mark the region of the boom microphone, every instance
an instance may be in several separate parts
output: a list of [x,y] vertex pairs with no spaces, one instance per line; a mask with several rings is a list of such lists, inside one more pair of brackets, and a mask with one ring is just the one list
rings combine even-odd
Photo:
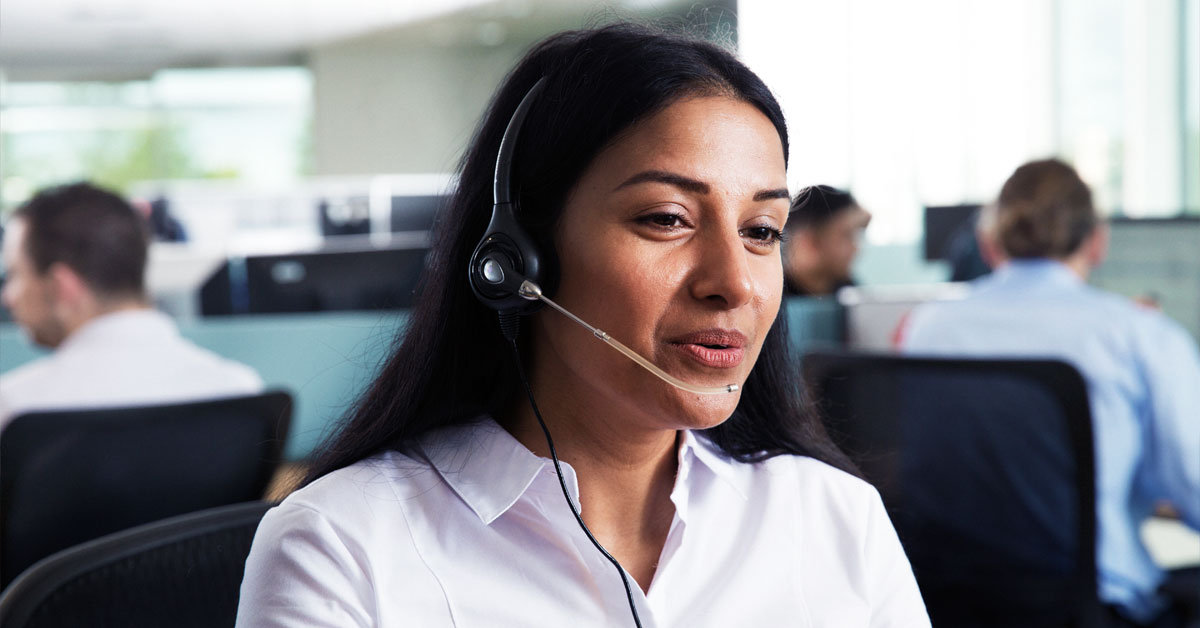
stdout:
[[592,326],[544,295],[540,287],[531,281],[523,280],[518,290],[518,294],[522,297],[529,300],[539,300],[591,331],[593,335],[664,381],[682,390],[698,394],[720,394],[736,392],[740,388],[736,383],[718,387],[707,387],[690,384],[667,373],[633,350],[618,341],[602,330]]

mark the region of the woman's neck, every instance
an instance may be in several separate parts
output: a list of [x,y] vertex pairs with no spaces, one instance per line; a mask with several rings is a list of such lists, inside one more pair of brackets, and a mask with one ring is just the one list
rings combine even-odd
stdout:
[[[617,420],[582,397],[562,395],[563,388],[539,386],[534,382],[535,397],[553,439],[557,456],[574,469],[578,482],[581,513],[591,532],[638,582],[644,590],[648,589],[674,515],[674,506],[670,499],[678,464],[679,431],[628,429],[629,422]],[[537,455],[549,458],[550,452],[545,437],[526,398],[522,395],[501,423],[519,441]]]

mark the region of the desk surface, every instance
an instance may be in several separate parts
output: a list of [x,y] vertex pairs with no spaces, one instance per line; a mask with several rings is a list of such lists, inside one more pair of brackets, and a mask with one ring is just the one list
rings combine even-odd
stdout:
[[1155,562],[1164,568],[1170,569],[1179,567],[1200,565],[1200,533],[1187,527],[1180,520],[1154,517],[1142,524],[1141,536]]

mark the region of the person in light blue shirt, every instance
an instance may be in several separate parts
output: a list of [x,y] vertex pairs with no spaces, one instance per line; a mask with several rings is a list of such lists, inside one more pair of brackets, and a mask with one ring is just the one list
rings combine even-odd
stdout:
[[1088,385],[1096,452],[1098,597],[1130,625],[1153,626],[1168,612],[1169,601],[1157,591],[1167,576],[1152,560],[1139,535],[1140,525],[1162,500],[1170,503],[1189,527],[1200,530],[1200,357],[1195,340],[1179,325],[1161,313],[1085,284],[1090,271],[1104,260],[1108,233],[1095,211],[1089,189],[1070,166],[1054,159],[1024,164],[1008,179],[991,211],[991,229],[981,240],[986,258],[998,264],[995,274],[976,281],[965,300],[925,304],[913,311],[901,331],[899,343],[904,352],[926,355],[1051,357],[1068,361],[1078,368]]

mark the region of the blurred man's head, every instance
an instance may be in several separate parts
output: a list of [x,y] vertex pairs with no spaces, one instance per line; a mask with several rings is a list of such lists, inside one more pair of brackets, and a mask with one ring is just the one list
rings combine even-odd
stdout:
[[792,285],[812,294],[825,294],[837,286],[850,281],[852,264],[858,252],[861,236],[871,220],[871,214],[862,208],[850,193],[821,185],[804,188],[793,201],[786,228],[789,237],[785,258],[785,272]]
[[9,221],[4,237],[3,253],[6,278],[0,300],[35,343],[55,348],[79,326],[98,315],[119,309],[145,306],[144,278],[147,253],[147,240],[142,222],[127,202],[117,195],[85,182],[43,190],[16,210]]
[[1085,277],[1090,270],[1102,262],[1107,249],[1107,232],[1095,208],[1089,188],[1072,167],[1059,160],[1049,159],[1027,163],[1016,169],[1003,186],[994,207],[990,231],[996,247],[1005,259],[1053,259],[1063,262]]

